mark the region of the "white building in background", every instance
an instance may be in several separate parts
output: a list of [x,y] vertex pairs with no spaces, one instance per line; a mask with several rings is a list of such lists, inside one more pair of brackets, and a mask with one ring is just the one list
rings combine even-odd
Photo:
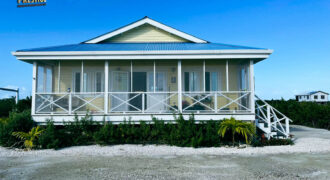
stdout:
[[323,103],[327,103],[328,101],[328,96],[329,94],[325,92],[321,91],[314,91],[310,92],[304,93],[297,95],[296,96],[296,100],[300,102],[312,102]]

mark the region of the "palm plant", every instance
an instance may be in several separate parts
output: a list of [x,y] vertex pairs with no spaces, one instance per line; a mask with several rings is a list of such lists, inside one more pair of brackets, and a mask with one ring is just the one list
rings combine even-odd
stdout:
[[34,146],[34,141],[39,137],[44,130],[40,130],[39,128],[40,128],[38,125],[37,127],[33,127],[29,132],[13,132],[12,135],[24,141],[24,145],[27,150],[31,150],[35,145]]
[[243,136],[244,137],[247,144],[249,144],[250,143],[249,138],[253,136],[255,133],[255,128],[253,124],[252,123],[240,121],[235,119],[236,118],[231,117],[230,119],[225,119],[222,123],[221,121],[220,127],[218,131],[218,134],[222,137],[224,137],[227,131],[231,131],[232,133],[232,142],[234,146],[235,140],[235,134],[239,134]]

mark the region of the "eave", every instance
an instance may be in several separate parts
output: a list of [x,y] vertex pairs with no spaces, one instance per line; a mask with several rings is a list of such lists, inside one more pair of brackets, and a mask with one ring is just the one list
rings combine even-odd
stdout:
[[46,51],[39,52],[35,51],[31,52],[12,52],[13,55],[17,57],[17,59],[26,61],[31,60],[83,60],[101,60],[112,59],[123,60],[146,59],[245,59],[243,58],[252,59],[258,59],[259,61],[268,58],[273,51],[268,49],[255,49],[251,50],[192,50],[178,51],[180,50],[172,51],[54,51],[44,52]]

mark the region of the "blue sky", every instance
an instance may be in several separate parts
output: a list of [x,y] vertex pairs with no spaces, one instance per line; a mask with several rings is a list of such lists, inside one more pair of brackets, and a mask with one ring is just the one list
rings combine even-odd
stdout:
[[[19,87],[21,91],[21,98],[31,94],[32,76],[32,65],[17,60],[9,52],[20,49],[78,43],[114,29],[146,16],[183,31],[209,41],[215,42],[273,49],[274,53],[266,60],[255,65],[256,93],[265,99],[293,98],[295,93],[313,90],[321,90],[330,92],[330,0],[315,0],[307,1],[303,0],[251,1],[230,1],[226,0],[208,1],[173,1],[169,0],[163,1],[154,0],[150,1],[120,1],[100,0],[96,1],[86,0],[47,0],[47,7],[16,8],[16,0],[1,2],[0,10],[0,87]],[[0,98],[7,97],[14,94],[0,91]]]

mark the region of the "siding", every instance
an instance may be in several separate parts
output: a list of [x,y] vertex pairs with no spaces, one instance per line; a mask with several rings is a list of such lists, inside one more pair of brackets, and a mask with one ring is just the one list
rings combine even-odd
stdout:
[[102,42],[108,43],[111,42],[189,42],[189,41],[159,29],[154,27],[150,25],[143,25],[141,26],[126,32],[113,37]]

